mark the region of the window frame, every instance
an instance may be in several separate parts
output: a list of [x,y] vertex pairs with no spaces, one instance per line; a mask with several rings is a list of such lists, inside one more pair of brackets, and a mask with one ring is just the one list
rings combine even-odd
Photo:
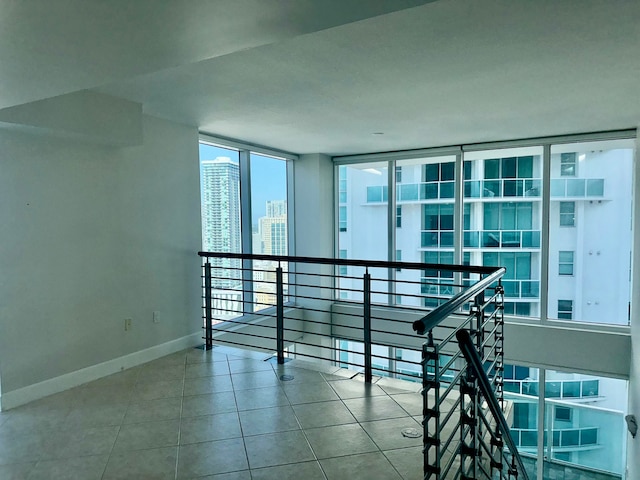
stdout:
[[[576,227],[576,201],[559,201],[559,226],[562,228],[571,228]],[[563,212],[562,209],[563,205],[567,206],[570,205],[572,206],[572,212]],[[563,218],[570,218],[570,221],[564,220],[563,222]]]
[[[558,154],[553,151],[567,144],[603,142],[620,142],[610,148],[635,149],[637,155],[636,142],[638,131],[635,127],[631,129],[603,132],[574,134],[472,144],[464,144],[390,152],[336,156],[332,158],[335,167],[346,165],[381,162],[391,166],[398,162],[418,163],[448,156],[456,156],[456,171],[461,178],[456,178],[456,197],[451,199],[457,212],[455,224],[459,231],[454,229],[454,258],[460,261],[465,247],[463,220],[463,209],[467,201],[478,201],[479,196],[469,196],[465,194],[466,181],[475,173],[482,180],[484,176],[480,168],[477,172],[472,163],[480,158],[484,151],[493,150],[531,148],[539,149],[542,164],[534,167],[533,176],[539,179],[540,191],[538,195],[540,204],[542,222],[539,226],[540,234],[538,251],[541,258],[539,276],[536,280],[540,282],[539,301],[540,307],[539,312],[529,317],[505,316],[509,322],[525,324],[562,326],[567,328],[584,329],[615,333],[630,333],[629,323],[594,323],[574,321],[563,322],[549,315],[552,307],[549,303],[549,278],[554,264],[550,264],[549,247],[549,232],[553,225],[553,204],[557,204],[559,199],[551,197],[551,182],[553,178],[551,169],[552,157]],[[389,259],[394,258],[391,246],[395,240],[395,232],[389,231]],[[639,197],[640,181],[633,183],[634,199]],[[579,213],[574,209],[574,227],[579,221],[576,217]],[[395,186],[391,175],[389,188],[393,190]],[[395,202],[390,190],[389,205]],[[640,233],[635,233],[634,238],[640,239]],[[636,275],[634,269],[632,275],[634,281]],[[640,277],[632,283],[640,283]]]
[[[558,276],[574,276],[575,258],[575,251],[571,250],[560,250],[558,253]],[[571,254],[571,260],[563,260],[562,258],[563,254]],[[563,266],[565,267],[570,266],[570,273],[563,273]]]
[[[252,216],[252,206],[250,201],[251,193],[251,155],[254,154],[285,162],[286,183],[287,220],[286,231],[288,256],[295,256],[295,228],[294,221],[295,215],[294,162],[299,159],[298,155],[288,152],[269,148],[231,139],[223,138],[203,132],[199,132],[197,145],[204,144],[237,151],[239,156],[240,205],[241,217],[241,253],[249,254],[253,253]],[[251,299],[243,297],[243,312],[253,312],[254,305]],[[253,291],[253,279],[242,278],[243,291]],[[295,265],[291,265],[289,273],[295,275]],[[295,288],[291,288],[290,293],[295,295]],[[229,327],[233,326],[231,322],[224,322],[230,324]],[[198,155],[198,164],[200,160]]]

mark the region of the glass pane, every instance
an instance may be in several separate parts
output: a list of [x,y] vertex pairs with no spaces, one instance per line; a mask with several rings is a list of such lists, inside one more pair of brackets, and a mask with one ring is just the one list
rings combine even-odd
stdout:
[[[367,201],[368,203],[375,202],[381,202],[382,200],[382,188],[377,186],[372,186],[374,187],[367,187]],[[344,194],[345,201],[346,203],[346,191]]]
[[587,193],[586,191],[587,196],[604,196],[604,179],[588,179],[587,182]]
[[[395,230],[397,248],[402,248],[404,262],[453,263],[454,227],[454,209],[453,200],[454,196],[455,156],[450,156],[397,160],[396,166],[402,166],[403,184],[420,184],[420,199],[403,201],[402,210],[403,221],[402,228]],[[453,289],[450,284],[451,272],[436,269],[416,270],[403,269],[396,273],[396,293],[404,294],[402,302],[403,306],[411,304],[429,307],[437,306],[446,297],[451,296]],[[383,223],[382,219],[375,222]]]
[[[505,277],[506,303],[512,303],[507,314],[535,316],[539,313],[540,239],[542,207],[541,175],[542,167],[542,147],[525,147],[473,152],[464,151],[465,171],[469,182],[482,182],[481,196],[466,195],[463,199],[465,215],[464,253],[470,255],[470,265],[506,266],[507,272]],[[490,255],[495,250],[496,256]],[[478,245],[475,231],[479,241]]]
[[581,197],[585,196],[585,179],[568,179],[567,182],[567,195],[571,197]]
[[[287,162],[282,159],[251,153],[250,157],[251,185],[251,197],[253,253],[262,254],[284,256],[288,255],[287,186]],[[267,260],[254,261],[254,311],[258,311],[276,304],[276,269],[280,266],[284,271],[285,293],[288,289],[286,272],[289,266],[285,263]]]
[[[345,185],[346,203],[340,206],[340,214],[338,230],[338,249],[346,252],[346,258],[364,260],[389,260],[387,225],[388,206],[385,192],[388,191],[388,161],[342,166],[338,167],[343,173]],[[365,270],[349,266],[349,278],[340,278],[338,295],[342,300],[362,301],[362,278]],[[383,293],[372,295],[372,301],[379,303],[388,301],[386,277],[388,273],[386,269],[370,269],[372,280],[372,290]],[[398,196],[405,196],[417,202],[420,175],[414,179],[410,172],[402,168],[403,185],[397,191]],[[382,201],[377,203],[367,203],[367,197],[372,190],[382,191]],[[410,213],[410,204],[402,204],[402,214],[405,218]],[[398,244],[398,248],[406,252],[405,260],[410,261],[409,250]],[[416,235],[415,244],[420,242],[420,236]]]
[[[567,195],[576,201],[566,201],[561,197],[551,197],[549,223],[550,253],[548,313],[551,319],[568,319],[567,311],[558,310],[558,300],[573,300],[571,321],[582,322],[628,325],[631,298],[630,273],[633,244],[631,227],[632,209],[632,189],[634,142],[622,141],[590,142],[551,146],[551,165],[552,187],[554,182],[566,182]],[[573,158],[575,167],[569,176],[566,166]],[[601,199],[606,190],[606,200]]]
[[[590,478],[590,470],[594,469],[616,475],[622,474],[624,468],[626,447],[625,443],[626,435],[623,417],[626,411],[628,381],[546,370],[547,391],[553,390],[555,398],[546,398],[545,419],[546,436],[554,439],[552,445],[547,445],[547,458],[551,460],[544,467],[550,472],[555,472],[557,478],[565,478],[569,473]],[[595,389],[602,393],[598,398],[585,396],[585,384],[598,385]],[[562,396],[556,395],[559,387]]]
[[[207,144],[201,142],[199,146],[200,156],[201,203],[202,229],[202,245],[204,251],[227,253],[242,253],[241,232],[241,215],[239,169],[239,155],[238,151]],[[212,292],[214,308],[213,315],[217,321],[228,320],[243,314],[242,279],[241,261],[221,258],[211,258],[210,262],[212,266]]]

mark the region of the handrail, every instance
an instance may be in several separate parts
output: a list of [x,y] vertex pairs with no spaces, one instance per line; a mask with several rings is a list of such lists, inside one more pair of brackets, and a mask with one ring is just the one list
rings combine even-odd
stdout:
[[511,453],[512,457],[516,462],[524,480],[528,480],[528,476],[514,440],[510,433],[510,429],[495,395],[491,387],[490,382],[485,372],[480,358],[476,350],[470,335],[466,329],[461,329],[456,334],[460,349],[478,381],[478,385],[484,396],[488,406],[502,432],[505,441]]
[[506,269],[502,267],[497,268],[493,267],[482,267],[489,270],[489,275],[454,296],[445,303],[436,308],[430,312],[421,319],[413,322],[413,328],[419,335],[423,335],[434,328],[441,323],[470,299],[473,298],[488,288],[494,282],[500,279],[506,273]]
[[317,257],[310,257],[278,255],[212,252],[199,251],[198,256],[205,258],[224,258],[244,260],[261,260],[296,263],[309,263],[314,264],[352,266],[375,268],[396,268],[419,269],[447,270],[464,273],[486,274],[490,274],[496,271],[496,267],[477,266],[446,264],[437,264],[413,262],[384,261],[374,260],[360,260]]

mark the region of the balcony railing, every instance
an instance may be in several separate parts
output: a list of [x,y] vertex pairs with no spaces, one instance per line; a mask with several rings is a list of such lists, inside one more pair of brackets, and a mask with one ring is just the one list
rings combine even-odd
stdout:
[[[583,428],[575,428],[553,429],[552,432],[553,446],[560,449],[564,448],[574,450],[578,447],[592,447],[598,445],[598,441],[599,427],[585,427]],[[515,440],[518,447],[533,449],[537,448],[538,438],[536,429],[522,429],[512,428],[511,430],[514,435]],[[547,432],[545,432],[544,439],[545,445],[547,445]]]
[[[289,356],[347,366],[362,371],[365,382],[371,382],[374,374],[416,380],[422,376],[424,405],[424,478],[438,480],[448,478],[527,478],[503,414],[506,404],[503,398],[503,289],[500,283],[504,268],[397,262],[200,252],[203,262],[203,311],[205,348],[212,348],[214,342],[272,351],[280,364]],[[423,293],[425,271],[436,272],[446,280],[446,291],[433,296]],[[474,366],[462,347],[461,335],[468,334],[472,339],[472,350],[479,352],[480,367]],[[338,338],[363,346],[341,356],[349,342],[337,342]],[[398,348],[413,353],[399,360],[393,353]],[[420,333],[428,333],[427,342],[411,333],[411,325]],[[434,301],[441,306],[429,312],[425,307]]]
[[[590,380],[577,380],[545,381],[545,398],[551,398],[570,399],[591,398],[599,396],[599,380],[594,379]],[[524,379],[522,380],[505,380],[504,387],[505,392],[534,396],[539,396],[539,386],[538,380]]]
[[[541,198],[541,179],[537,178],[529,179],[504,179],[464,180],[464,198],[470,199],[513,198],[527,198],[532,200]],[[396,202],[408,202],[438,200],[448,199],[453,201],[455,188],[453,181],[440,182],[398,183],[396,189]],[[600,198],[604,196],[604,179],[567,178],[551,179],[551,198]],[[388,186],[375,185],[367,187],[367,204],[384,203],[388,201]]]

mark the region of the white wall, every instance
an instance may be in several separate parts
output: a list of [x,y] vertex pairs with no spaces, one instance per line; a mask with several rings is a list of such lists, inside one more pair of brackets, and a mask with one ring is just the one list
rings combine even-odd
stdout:
[[[296,256],[333,258],[334,254],[334,237],[335,231],[333,186],[334,170],[331,158],[322,154],[301,155],[294,163],[294,206],[295,250]],[[319,296],[323,299],[298,298],[295,302],[300,306],[312,309],[305,312],[305,320],[320,323],[306,323],[304,327],[305,335],[304,342],[331,348],[330,333],[331,316],[330,309],[333,296],[332,283],[329,277],[308,276],[300,275],[296,281],[313,287],[297,287],[296,291],[298,295],[315,297]],[[307,273],[333,275],[333,267],[304,264],[296,264],[296,271],[302,274]],[[331,351],[321,348],[298,346],[297,352],[326,357],[331,357]],[[315,286],[324,287],[319,295]]]
[[[108,147],[0,129],[0,232],[0,377],[3,395],[28,386],[198,332],[200,319],[200,263],[196,254],[200,246],[200,209],[197,129],[144,116],[142,146],[124,148]],[[124,318],[133,318],[133,328],[125,333]],[[160,323],[152,323],[153,311],[160,311]]]

